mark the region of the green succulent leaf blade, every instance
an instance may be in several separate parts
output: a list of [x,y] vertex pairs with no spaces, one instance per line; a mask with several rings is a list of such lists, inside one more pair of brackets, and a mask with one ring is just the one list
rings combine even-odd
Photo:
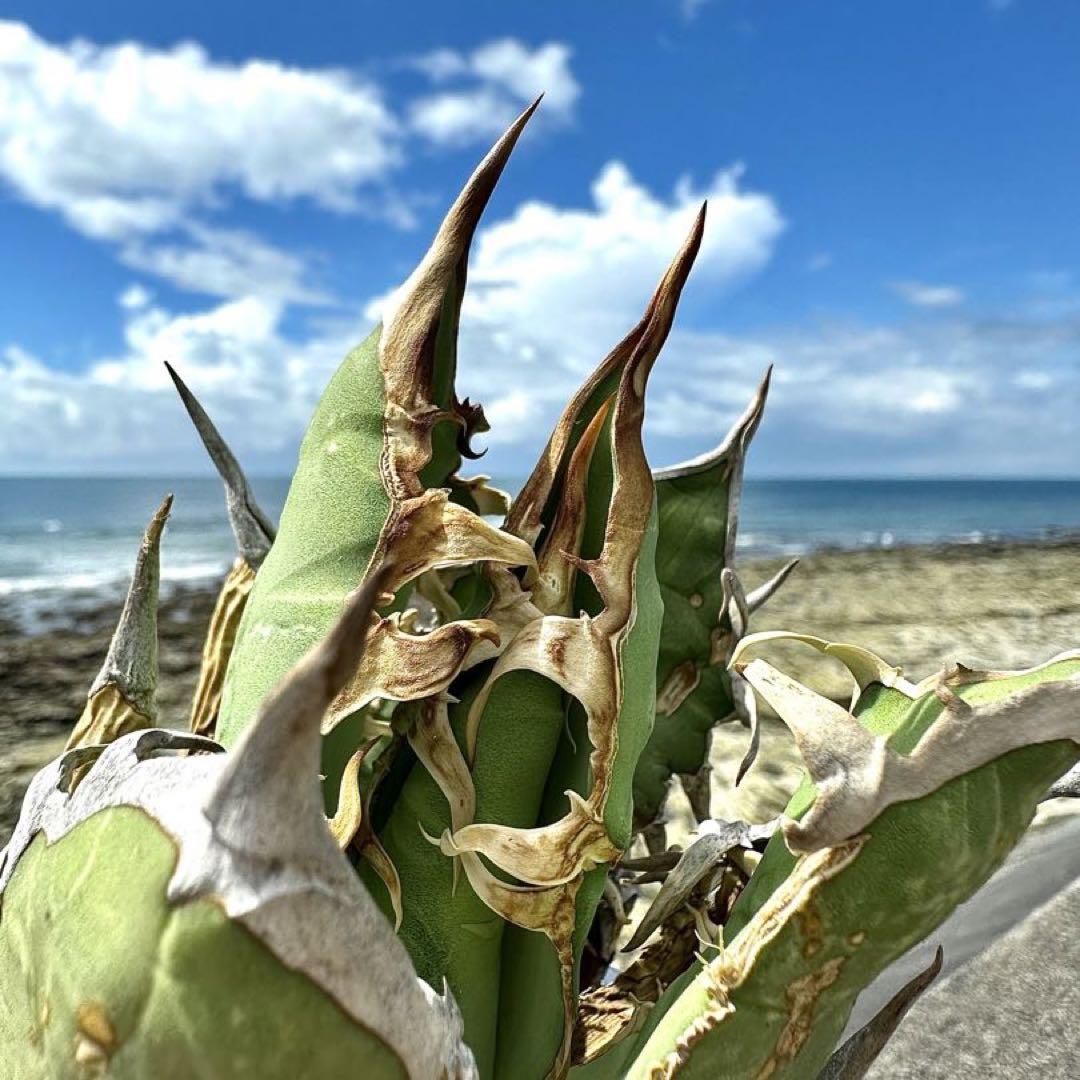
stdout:
[[[640,758],[634,780],[635,824],[638,830],[659,822],[672,774],[696,775],[707,765],[710,732],[715,726],[738,715],[726,660],[735,643],[729,602],[725,600],[724,574],[733,572],[743,472],[747,450],[762,418],[771,378],[771,367],[765,374],[749,404],[717,448],[697,459],[654,473],[659,516],[656,568],[664,603],[664,621],[657,660],[657,708],[652,734]],[[787,571],[764,588],[772,589]]]
[[[616,845],[624,848],[630,842],[633,814],[632,783],[634,768],[651,731],[655,690],[655,657],[663,615],[663,603],[654,570],[657,530],[655,505],[640,547],[636,577],[636,610],[634,623],[623,644],[620,667],[623,674],[623,706],[619,716],[619,740],[604,823]],[[505,931],[499,1029],[500,1048],[496,1077],[546,1076],[563,1036],[559,969],[552,945],[542,936],[510,925]],[[565,810],[567,788],[585,796],[591,784],[589,758],[591,751],[583,709],[571,702],[567,732],[563,734],[547,786],[543,820],[556,820]],[[606,866],[586,873],[576,899],[576,924],[573,945],[576,968],[605,885]],[[602,544],[603,513],[588,518],[582,553],[597,552]],[[596,454],[596,490],[605,490],[605,478],[610,484],[610,458]],[[535,1073],[524,1072],[517,1049],[524,1044],[535,1048]],[[590,583],[575,596],[581,609],[594,612],[597,601]],[[593,521],[600,518],[599,540]],[[590,472],[590,493],[594,490]]]
[[216,735],[223,745],[230,747],[253,720],[262,701],[296,661],[326,635],[347,596],[362,581],[390,508],[390,499],[380,479],[384,399],[378,356],[381,328],[377,328],[346,359],[331,380],[318,405],[301,446],[299,460],[284,507],[276,540],[259,571],[243,616],[226,677]]
[[[1021,747],[952,779],[924,798],[890,805],[868,826],[865,842],[852,861],[835,876],[821,882],[806,903],[758,953],[748,976],[729,994],[734,1011],[693,1043],[680,1067],[680,1076],[742,1077],[770,1065],[776,1077],[814,1076],[824,1066],[842,1033],[859,992],[891,962],[927,936],[987,880],[1024,833],[1046,788],[1080,756],[1080,747],[1069,739]],[[675,1049],[680,1037],[716,1003],[709,972],[700,969],[686,973],[661,999],[635,1044],[635,1064],[629,1075],[642,1075]],[[854,712],[865,730],[888,737],[891,747],[907,753],[942,715],[944,704],[931,692],[913,701],[900,691],[873,684],[861,695]],[[729,949],[751,925],[754,917],[795,873],[801,862],[777,832],[724,928]],[[1080,672],[1080,661],[1069,660],[1024,673],[958,687],[956,693],[968,704],[993,702],[1037,684],[1073,678]],[[795,987],[812,985],[816,973],[823,984],[815,988],[801,1039],[792,1039]],[[786,816],[800,819],[815,801],[815,787],[807,779],[793,797]]]
[[[401,877],[404,915],[400,933],[420,976],[439,989],[445,976],[462,1014],[466,1041],[474,1051],[481,1076],[490,1076],[494,1067],[496,1028],[498,1017],[502,938],[507,924],[478,897],[462,873],[455,886],[452,861],[424,839],[419,829],[436,838],[451,827],[451,814],[445,797],[426,768],[413,766],[379,836]],[[477,821],[495,821],[522,829],[537,822],[548,767],[563,727],[564,707],[559,686],[534,672],[513,672],[495,683],[484,712],[484,726],[473,767]],[[472,674],[450,711],[451,725],[462,742],[468,708],[482,683],[482,673]],[[389,897],[375,875],[367,867],[361,874],[389,916]],[[557,991],[554,1005],[562,1012]],[[549,948],[547,940],[530,933]]]
[[[125,1078],[259,1075],[267,1078],[342,1074],[362,1059],[369,1077],[405,1077],[402,1061],[368,1031],[351,1022],[339,1006],[304,975],[284,967],[249,930],[231,922],[216,903],[206,899],[178,905],[166,902],[166,886],[177,858],[174,842],[142,811],[124,807],[100,811],[50,846],[40,834],[23,854],[4,895],[4,916],[0,928],[0,1053],[6,1075],[28,1078],[82,1075],[96,1061],[107,1062],[109,1077]],[[282,1038],[282,1034],[303,1030],[304,1039]]]
[[731,462],[722,459],[709,468],[693,474],[659,477],[656,482],[659,520],[656,569],[665,610],[657,660],[657,686],[661,691],[681,674],[691,688],[671,709],[661,701],[649,741],[641,756],[634,777],[635,818],[641,827],[658,819],[673,773],[694,773],[706,762],[708,735],[714,725],[733,713],[730,681],[723,663],[715,663],[712,634],[717,630],[722,600],[721,572],[728,563],[728,485]]

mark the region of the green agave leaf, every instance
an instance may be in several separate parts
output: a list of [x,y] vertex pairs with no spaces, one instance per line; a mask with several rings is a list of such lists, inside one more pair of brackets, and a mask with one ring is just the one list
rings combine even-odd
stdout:
[[974,672],[959,666],[914,686],[868,651],[791,635],[847,660],[862,688],[851,713],[793,682],[761,660],[741,661],[747,650],[777,634],[744,639],[735,665],[792,729],[810,771],[725,927],[725,948],[671,986],[633,1045],[630,1077],[677,1073],[691,1077],[815,1077],[829,1059],[859,992],[895,958],[928,935],[988,878],[1023,834],[1048,786],[1080,756],[1080,653],[1067,654],[1024,672]]
[[[339,851],[324,820],[318,774],[320,717],[356,665],[381,581],[376,578],[354,598],[328,638],[280,684],[234,752],[177,757],[170,752],[222,749],[199,736],[154,729],[132,732],[107,745],[71,750],[44,768],[33,780],[12,840],[0,856],[0,1056],[5,1074],[22,1078],[73,1076],[147,1077],[236,1076],[331,1078],[353,1071],[360,1060],[369,1077],[476,1076],[451,999],[437,996],[416,976],[399,942]],[[72,773],[88,766],[86,774],[72,791]]]
[[[467,1036],[485,1076],[511,1067],[522,1076],[522,1061],[510,1050],[521,1037],[537,1047],[535,1074],[564,1069],[572,1024],[575,925],[590,921],[595,898],[579,913],[574,903],[586,871],[610,861],[629,840],[627,825],[610,808],[629,804],[627,762],[635,760],[651,720],[652,687],[642,696],[631,678],[623,690],[613,659],[621,646],[640,672],[653,670],[660,603],[650,583],[654,526],[649,524],[652,486],[639,441],[645,377],[669,329],[675,304],[700,240],[700,219],[648,308],[651,314],[606,359],[567,408],[527,489],[533,507],[551,509],[545,525],[538,509],[535,528],[519,501],[507,527],[540,538],[536,584],[527,592],[514,574],[494,566],[486,573],[492,598],[484,615],[499,625],[501,644],[497,660],[468,673],[452,686],[455,702],[426,701],[412,720],[410,739],[423,767],[411,770],[379,836],[400,875],[405,916],[401,931],[421,974],[433,981],[445,976],[461,1005]],[[566,722],[566,699],[579,693],[591,709],[591,739],[600,747],[592,767],[600,782],[584,782],[569,809],[561,787],[550,815],[541,815],[553,760]],[[503,945],[504,929],[520,930],[548,977],[530,985],[528,1008],[508,1008],[492,987],[513,987],[520,970],[512,944]],[[573,618],[575,583],[598,580],[589,617]],[[547,1039],[539,1045],[535,1030],[516,1032],[518,1024],[542,1026]],[[440,850],[423,844],[416,823],[433,839],[440,838]],[[615,374],[615,390],[608,400],[599,395]],[[390,901],[368,874],[366,878],[385,904]],[[459,862],[468,880],[457,882]]]
[[[772,369],[767,371],[751,403],[717,449],[697,459],[655,473],[659,518],[656,568],[664,601],[664,620],[657,665],[657,702],[654,728],[636,769],[634,780],[635,827],[641,829],[658,826],[673,774],[680,775],[699,820],[708,817],[708,757],[710,734],[716,724],[737,718],[742,702],[733,689],[727,662],[744,629],[745,618],[724,585],[724,571],[734,568],[736,535],[745,455],[763,414]],[[753,597],[753,607],[760,606],[794,567],[794,561]]]
[[[394,298],[383,324],[343,362],[324,393],[304,440],[275,543],[258,572],[238,630],[223,689],[217,735],[227,747],[234,744],[273,685],[327,631],[348,595],[378,566],[386,568],[384,608],[401,590],[434,568],[486,561],[530,567],[534,557],[528,545],[493,528],[464,504],[475,503],[475,492],[453,475],[469,432],[481,425],[481,412],[456,402],[453,392],[457,327],[470,242],[482,212],[534,105],[510,127],[477,169],[450,210],[424,260]],[[364,729],[361,710],[376,699],[415,700],[444,691],[474,651],[496,639],[497,627],[487,620],[459,620],[425,635],[412,634],[393,613],[376,619],[362,665],[324,718],[327,803],[333,805],[348,761],[371,732]]]
[[[622,373],[616,398],[590,461],[578,567],[570,610],[583,612],[576,623],[594,633],[613,625],[618,636],[610,637],[617,666],[608,674],[593,661],[593,670],[569,649],[547,650],[554,667],[578,668],[570,680],[564,672],[560,680],[570,696],[567,724],[551,766],[537,836],[552,835],[567,821],[593,816],[613,853],[597,848],[594,864],[578,859],[578,876],[565,880],[563,896],[574,901],[572,926],[568,909],[562,938],[549,934],[550,942],[521,924],[509,927],[504,935],[497,1076],[562,1074],[568,1065],[581,952],[607,878],[607,863],[630,844],[632,825],[632,780],[635,766],[651,730],[655,697],[655,665],[663,608],[655,571],[656,517],[654,488],[641,443],[645,381],[670,329],[679,295],[698,249],[704,225],[704,206],[685,244],[650,304],[644,329]],[[520,1044],[536,1047],[535,1065],[524,1075],[513,1051]],[[610,702],[590,700],[597,686],[604,688]],[[556,989],[561,990],[562,1012],[555,1010]],[[503,866],[523,878],[525,868]],[[544,1010],[527,1002],[552,1003]]]

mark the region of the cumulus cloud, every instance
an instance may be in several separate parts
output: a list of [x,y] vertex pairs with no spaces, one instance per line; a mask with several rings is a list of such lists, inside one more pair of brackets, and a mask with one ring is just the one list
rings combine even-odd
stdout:
[[81,372],[59,372],[14,344],[0,351],[0,461],[11,472],[167,471],[206,467],[204,458],[164,371],[163,360],[172,363],[193,386],[247,462],[279,469],[290,467],[301,435],[320,390],[357,336],[357,329],[329,330],[298,341],[282,332],[284,306],[279,302],[253,297],[229,300],[199,312],[178,315],[163,308],[141,286],[131,286],[118,299],[123,325],[124,349]]
[[543,92],[545,96],[541,123],[564,122],[570,119],[581,89],[570,68],[570,48],[554,41],[532,49],[514,38],[490,42],[468,53],[443,48],[415,59],[413,65],[436,83],[446,84],[446,88],[417,99],[410,108],[410,128],[436,144],[462,144],[498,135],[526,105]]
[[938,309],[960,306],[965,300],[965,293],[955,285],[929,284],[911,280],[893,282],[891,287],[895,293],[912,306],[923,308]]
[[917,320],[903,325],[806,325],[736,336],[713,331],[674,333],[657,373],[657,390],[650,407],[653,455],[664,462],[702,450],[705,431],[717,437],[734,418],[750,387],[768,363],[776,366],[767,418],[755,446],[754,465],[763,472],[794,475],[1010,475],[1061,474],[1080,469],[1080,446],[1074,436],[1075,403],[1080,395],[1080,372],[1074,360],[1080,345],[1080,325],[1075,318],[1034,318],[1018,315],[991,320],[963,318]]
[[59,211],[74,228],[97,238],[119,240],[176,225],[191,210],[212,201],[224,189],[235,187],[250,199],[265,201],[305,197],[323,206],[344,209],[354,206],[356,185],[383,177],[400,162],[399,125],[377,86],[343,71],[298,69],[262,59],[235,65],[212,60],[201,47],[190,42],[165,50],[131,42],[105,48],[80,39],[61,46],[43,40],[21,23],[0,22],[0,173],[23,198],[41,207]]
[[[584,374],[636,322],[654,286],[688,231],[702,197],[710,198],[709,225],[695,272],[701,287],[721,292],[766,263],[784,222],[769,196],[742,189],[738,168],[721,173],[699,190],[684,179],[669,196],[658,195],[635,179],[624,165],[612,162],[593,181],[590,206],[575,209],[534,201],[481,229],[474,249],[462,327],[461,392],[485,400],[493,426],[493,443],[506,451],[505,468],[515,472],[536,448],[565,397]],[[173,362],[217,414],[244,417],[236,448],[262,457],[297,443],[314,400],[337,363],[379,315],[393,293],[357,306],[362,317],[333,324],[321,321],[305,337],[283,330],[289,300],[281,291],[232,298],[198,313],[174,314],[157,304],[144,286],[132,286],[118,299],[125,349],[117,356],[103,358],[80,375],[56,374],[20,350],[10,351],[0,371],[0,458],[14,468],[27,447],[42,440],[30,437],[38,407],[48,409],[40,431],[54,432],[44,453],[86,468],[96,462],[137,460],[141,468],[169,460],[165,432],[176,431],[175,406],[161,363]],[[122,425],[94,424],[92,415],[101,410],[127,418]],[[58,406],[63,400],[74,404],[67,414]]]
[[0,178],[27,203],[60,214],[69,226],[86,236],[115,246],[119,258],[129,266],[164,278],[182,288],[222,297],[260,291],[301,303],[322,299],[305,281],[304,261],[256,237],[205,223],[235,196],[264,203],[303,199],[325,210],[353,211],[377,202],[386,215],[401,217],[401,203],[375,190],[403,161],[403,126],[376,85],[351,73],[333,70],[305,70],[257,58],[238,65],[213,60],[195,43],[160,49],[132,42],[102,47],[83,40],[51,44],[20,23],[0,22]]
[[181,228],[177,239],[148,242],[143,239],[129,241],[117,252],[122,263],[133,269],[152,274],[188,291],[223,297],[232,297],[252,294],[296,303],[317,304],[328,302],[326,296],[306,283],[308,272],[304,259],[284,251],[243,230],[218,228],[192,223]]
[[411,141],[421,138],[440,145],[489,138],[541,89],[547,89],[546,122],[567,120],[579,93],[567,47],[554,41],[534,48],[513,39],[495,41],[468,52],[438,51],[412,63],[438,89],[409,103],[393,104],[382,86],[354,72],[334,69],[305,69],[259,58],[232,64],[213,59],[196,43],[161,49],[134,42],[103,46],[79,39],[65,44],[46,41],[23,24],[0,20],[0,180],[27,203],[58,214],[80,234],[111,244],[122,262],[185,289],[213,296],[270,295],[299,304],[326,299],[307,282],[305,260],[250,234],[209,224],[239,198],[265,204],[301,200],[324,211],[368,213],[407,228],[416,223],[409,196],[396,191],[393,179],[406,162]]

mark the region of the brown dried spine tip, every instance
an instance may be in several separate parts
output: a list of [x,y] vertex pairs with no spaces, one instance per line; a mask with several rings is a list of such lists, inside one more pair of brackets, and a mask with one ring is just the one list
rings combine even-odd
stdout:
[[87,704],[67,743],[67,749],[94,744],[107,743],[130,731],[152,726],[156,718],[155,696],[158,672],[157,613],[160,570],[159,561],[161,535],[172,505],[172,495],[167,495],[153,517],[143,537],[125,602],[105,660],[89,691]]
[[253,569],[257,569],[268,552],[275,538],[275,528],[258,505],[240,465],[204,409],[171,365],[166,360],[165,365],[187,411],[224,484],[229,518],[239,552]]

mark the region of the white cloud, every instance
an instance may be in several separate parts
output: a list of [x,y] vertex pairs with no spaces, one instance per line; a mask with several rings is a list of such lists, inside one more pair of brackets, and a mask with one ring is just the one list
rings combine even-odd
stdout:
[[895,293],[908,303],[916,307],[936,309],[956,307],[963,303],[965,299],[964,291],[955,286],[939,284],[935,285],[909,280],[893,282],[891,287]]
[[569,47],[556,41],[532,48],[512,38],[484,44],[469,54],[443,48],[417,58],[413,64],[435,82],[455,85],[416,100],[410,108],[411,129],[437,144],[461,144],[498,135],[526,105],[543,92],[545,100],[540,123],[565,122],[570,119],[581,89],[571,70]]
[[188,43],[164,50],[134,43],[103,47],[79,39],[64,46],[48,43],[22,24],[0,22],[0,173],[21,196],[36,205],[61,212],[72,226],[94,237],[117,240],[174,226],[191,210],[210,203],[223,189],[234,187],[251,199],[266,201],[306,197],[323,206],[341,209],[354,206],[356,186],[383,177],[401,161],[398,123],[375,85],[340,70],[304,70],[261,59],[234,65],[212,60],[199,45]]
[[808,259],[806,265],[806,269],[811,272],[820,272],[830,267],[833,262],[833,257],[830,252],[824,251],[815,254]]
[[231,300],[192,314],[172,314],[129,289],[120,299],[140,298],[140,304],[121,304],[124,322],[124,349],[115,357],[101,359],[84,372],[55,371],[16,345],[0,351],[0,462],[11,472],[89,471],[170,472],[205,467],[205,459],[165,372],[163,360],[174,364],[208,407],[234,447],[248,463],[272,462],[272,467],[288,468],[318,394],[359,333],[356,327],[316,334],[297,342],[282,332],[283,305],[254,297]]
[[768,412],[753,455],[754,467],[764,472],[793,475],[980,475],[1068,474],[1080,470],[1080,444],[1075,437],[1075,402],[1080,391],[1080,370],[1074,360],[1080,345],[1080,324],[1074,319],[1036,319],[1016,317],[988,321],[962,318],[915,321],[899,326],[807,325],[738,336],[712,331],[674,333],[655,374],[648,421],[654,458],[662,464],[698,452],[720,437],[743,406],[751,387],[769,363],[776,365]]
[[393,190],[388,180],[404,163],[410,134],[445,143],[492,136],[540,89],[547,89],[547,120],[567,120],[580,90],[570,68],[568,47],[554,42],[531,48],[511,38],[491,42],[466,53],[443,50],[413,62],[440,91],[416,99],[413,109],[390,106],[381,87],[353,73],[334,69],[303,69],[260,58],[232,64],[213,59],[197,44],[185,43],[166,50],[132,42],[103,46],[79,39],[63,45],[46,41],[23,24],[0,20],[0,180],[29,204],[58,213],[77,232],[114,245],[122,263],[188,290],[226,298],[258,293],[297,303],[321,302],[325,297],[306,281],[307,261],[246,232],[208,224],[239,198],[265,203],[302,199],[330,211],[363,211],[407,228],[416,223],[409,197]]
[[120,248],[119,258],[127,266],[162,278],[187,291],[222,297],[256,295],[299,303],[323,303],[328,298],[305,283],[307,268],[303,259],[279,249],[242,230],[214,228],[193,223],[180,230],[180,239],[169,241],[131,240]]
[[146,307],[152,299],[152,294],[143,286],[136,282],[129,286],[118,296],[117,300],[122,309],[135,310]]
[[[710,197],[709,223],[696,270],[697,288],[724,289],[764,265],[784,224],[771,198],[741,189],[738,169],[722,172],[700,192],[683,180],[669,197],[659,197],[634,179],[625,166],[613,162],[593,182],[591,206],[575,210],[533,201],[479,232],[472,262],[462,331],[461,393],[487,402],[493,426],[492,444],[508,454],[507,468],[519,471],[575,383],[638,319],[652,289],[688,231],[702,196]],[[170,360],[218,416],[237,419],[228,434],[244,458],[260,460],[298,444],[310,410],[333,369],[362,335],[386,298],[369,302],[362,320],[320,324],[304,337],[284,333],[288,298],[282,291],[236,297],[199,312],[178,315],[161,308],[142,286],[127,289],[119,298],[125,349],[78,374],[55,373],[17,349],[0,368],[0,459],[8,469],[135,463],[141,468],[176,467],[175,448],[187,445],[161,361]],[[287,465],[292,455],[285,451],[278,465]],[[108,414],[103,424],[93,422],[97,413]]]

